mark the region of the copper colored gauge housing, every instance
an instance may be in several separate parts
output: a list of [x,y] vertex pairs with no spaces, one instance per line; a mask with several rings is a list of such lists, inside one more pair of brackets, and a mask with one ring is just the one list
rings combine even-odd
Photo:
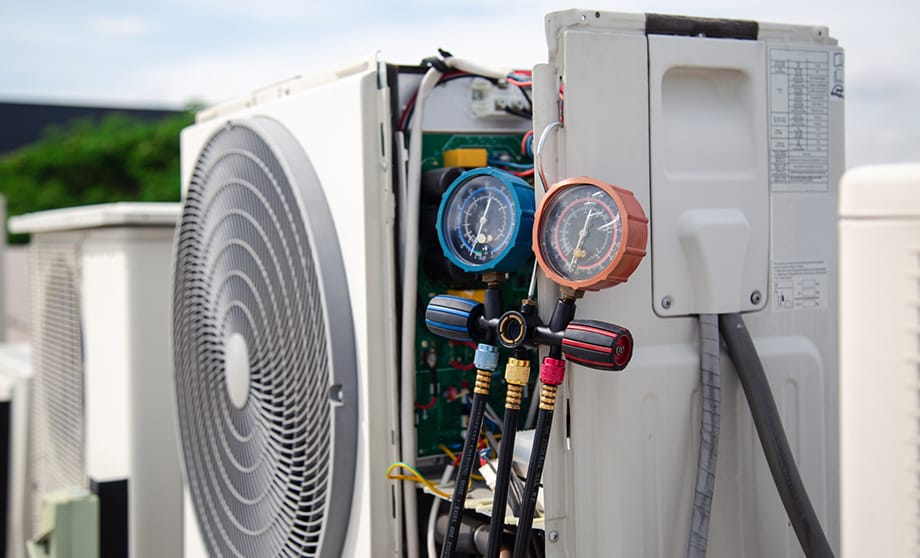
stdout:
[[582,291],[597,291],[626,281],[646,254],[648,235],[648,219],[632,192],[590,177],[573,177],[554,184],[540,202],[536,210],[533,245],[538,263],[548,277],[559,285]]

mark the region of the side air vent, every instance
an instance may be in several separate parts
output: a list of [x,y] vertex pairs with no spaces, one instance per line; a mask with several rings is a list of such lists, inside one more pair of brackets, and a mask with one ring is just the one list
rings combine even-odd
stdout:
[[56,489],[71,486],[86,486],[84,444],[84,370],[80,291],[79,246],[72,242],[34,242],[31,249],[30,268],[32,285],[33,325],[32,335],[34,366],[32,467],[34,488],[31,508],[33,512],[33,529],[39,527],[40,496]]

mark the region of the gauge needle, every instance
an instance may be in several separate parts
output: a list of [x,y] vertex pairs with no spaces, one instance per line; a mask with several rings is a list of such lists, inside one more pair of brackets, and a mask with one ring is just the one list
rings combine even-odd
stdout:
[[593,209],[588,212],[583,228],[579,232],[579,239],[573,251],[571,259],[568,266],[570,270],[573,269],[578,258],[582,256],[584,252],[581,247],[588,232],[588,228],[591,220],[594,215],[599,215],[601,212],[595,212]]
[[619,221],[619,217],[616,217],[607,223],[598,227],[597,230],[602,231],[604,231],[610,228],[614,225]]
[[482,234],[483,228],[487,221],[487,218],[492,199],[493,198],[489,197],[484,211],[482,216],[479,220],[479,225],[474,242],[470,250],[470,254],[473,254],[477,245],[480,241]]

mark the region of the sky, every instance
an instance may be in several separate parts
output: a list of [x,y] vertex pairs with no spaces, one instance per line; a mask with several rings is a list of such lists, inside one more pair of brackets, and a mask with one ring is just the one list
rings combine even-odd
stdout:
[[465,58],[503,66],[528,67],[547,60],[543,18],[546,12],[576,7],[611,11],[652,12],[827,26],[846,51],[846,88],[847,166],[920,160],[920,35],[915,31],[920,12],[919,0],[775,0],[771,2],[747,0],[625,0],[588,4],[554,0],[465,0],[453,3],[412,0],[83,0],[79,2],[51,0],[0,0],[0,100],[102,105],[180,107],[193,100],[211,103],[233,98],[260,87],[298,74],[322,73],[365,59],[379,51],[386,61],[413,64],[443,48]]

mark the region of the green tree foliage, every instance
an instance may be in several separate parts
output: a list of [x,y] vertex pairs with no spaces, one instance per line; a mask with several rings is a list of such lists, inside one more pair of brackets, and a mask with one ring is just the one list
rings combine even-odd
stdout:
[[[187,112],[158,121],[144,121],[113,113],[97,121],[86,119],[76,120],[65,126],[48,128],[41,140],[0,157],[0,192],[6,197],[8,215],[12,216],[42,210],[119,201],[177,201],[179,197],[179,136],[181,129],[193,122],[193,113]],[[27,239],[21,235],[12,235],[10,242],[23,242]]]

